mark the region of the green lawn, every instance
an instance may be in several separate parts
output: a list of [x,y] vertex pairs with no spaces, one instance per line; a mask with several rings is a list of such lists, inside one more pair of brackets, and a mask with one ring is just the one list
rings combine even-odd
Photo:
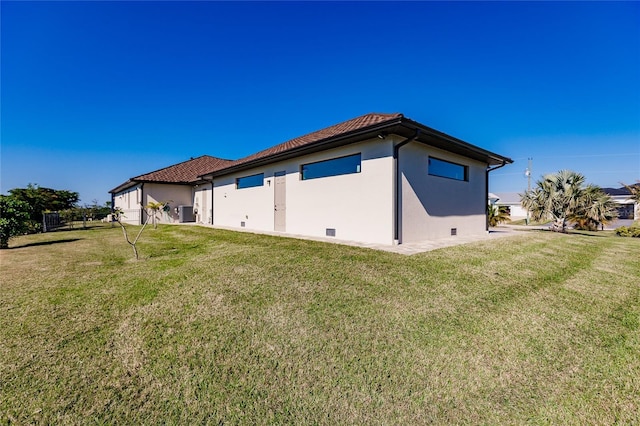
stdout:
[[119,229],[107,227],[21,237],[11,241],[11,249],[0,252],[0,423],[99,424],[215,423],[244,424],[410,424],[423,423],[522,424],[640,424],[640,240],[603,233],[568,235],[540,232],[433,251],[411,257],[353,247],[185,226],[166,226],[145,230],[139,244],[141,260],[136,262]]

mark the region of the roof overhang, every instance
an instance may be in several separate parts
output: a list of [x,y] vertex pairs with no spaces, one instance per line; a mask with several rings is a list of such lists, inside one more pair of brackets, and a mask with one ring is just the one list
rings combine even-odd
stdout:
[[480,161],[485,163],[489,166],[494,166],[514,163],[512,159],[500,155],[481,148],[414,121],[406,118],[402,118],[401,123],[393,128],[390,132],[403,136],[408,138],[415,134],[415,130],[420,130],[416,141],[424,144],[430,146]]
[[382,133],[389,135],[394,134],[407,138],[413,137],[418,129],[420,134],[414,141],[430,146],[457,154],[483,162],[490,166],[512,164],[513,160],[475,146],[404,117],[398,117],[387,121],[370,126],[316,141],[312,143],[275,154],[242,163],[199,176],[204,180],[210,180],[215,177],[222,176],[298,157],[375,138]]
[[137,185],[138,185],[139,182],[135,180],[131,179],[130,179],[125,182],[110,190],[109,193],[114,194],[116,194],[126,190]]
[[170,182],[149,180],[129,179],[128,181],[120,185],[109,191],[109,193],[115,194],[136,186],[140,184],[147,183],[170,185],[192,186],[196,184],[200,184],[206,182],[203,180],[199,180],[191,182]]

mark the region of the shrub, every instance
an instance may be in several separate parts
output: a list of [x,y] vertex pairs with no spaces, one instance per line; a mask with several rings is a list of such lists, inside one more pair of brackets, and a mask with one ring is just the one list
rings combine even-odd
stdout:
[[615,229],[615,231],[616,235],[624,237],[631,237],[640,238],[640,224],[636,223],[635,223],[630,226],[631,227],[622,226]]

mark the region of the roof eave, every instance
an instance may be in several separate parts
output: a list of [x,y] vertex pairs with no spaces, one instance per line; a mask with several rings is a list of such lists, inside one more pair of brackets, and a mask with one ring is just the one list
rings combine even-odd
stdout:
[[108,192],[112,194],[115,194],[123,191],[137,185],[139,181],[133,179],[129,179],[129,180],[117,186],[109,191]]
[[377,124],[320,140],[310,144],[246,162],[238,165],[220,169],[198,176],[203,180],[210,180],[215,177],[226,175],[269,164],[337,147],[359,142],[376,137],[379,133],[384,131],[388,134],[395,134],[405,137],[412,137],[417,129],[421,132],[415,141],[484,162],[489,166],[512,164],[513,160],[495,153],[488,151],[404,117],[400,116]]
[[406,137],[408,137],[415,133],[416,128],[421,131],[416,141],[424,144],[451,152],[470,158],[485,162],[490,166],[510,164],[514,161],[511,159],[481,148],[449,135],[409,119],[404,118],[402,125],[406,130],[397,129],[396,133]]
[[402,117],[398,117],[387,121],[370,126],[327,138],[319,140],[310,144],[295,148],[279,153],[249,161],[248,162],[225,168],[198,176],[205,180],[210,180],[214,177],[221,176],[289,159],[304,155],[313,153],[366,140],[376,136],[380,132],[396,125],[401,122]]
[[192,181],[159,181],[155,180],[135,179],[131,179],[124,183],[109,191],[109,193],[118,193],[142,183],[164,184],[167,185],[174,185],[191,186],[197,184],[204,183],[204,181],[200,179]]

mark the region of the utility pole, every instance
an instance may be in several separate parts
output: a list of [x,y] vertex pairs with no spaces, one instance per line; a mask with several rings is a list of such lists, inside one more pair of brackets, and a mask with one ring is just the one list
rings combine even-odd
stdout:
[[[528,161],[528,166],[526,170],[525,171],[525,176],[527,177],[528,181],[527,188],[527,192],[531,192],[531,182],[532,166],[532,162],[533,158],[529,156]],[[530,214],[528,209],[527,208],[526,225],[529,225],[530,221]]]

